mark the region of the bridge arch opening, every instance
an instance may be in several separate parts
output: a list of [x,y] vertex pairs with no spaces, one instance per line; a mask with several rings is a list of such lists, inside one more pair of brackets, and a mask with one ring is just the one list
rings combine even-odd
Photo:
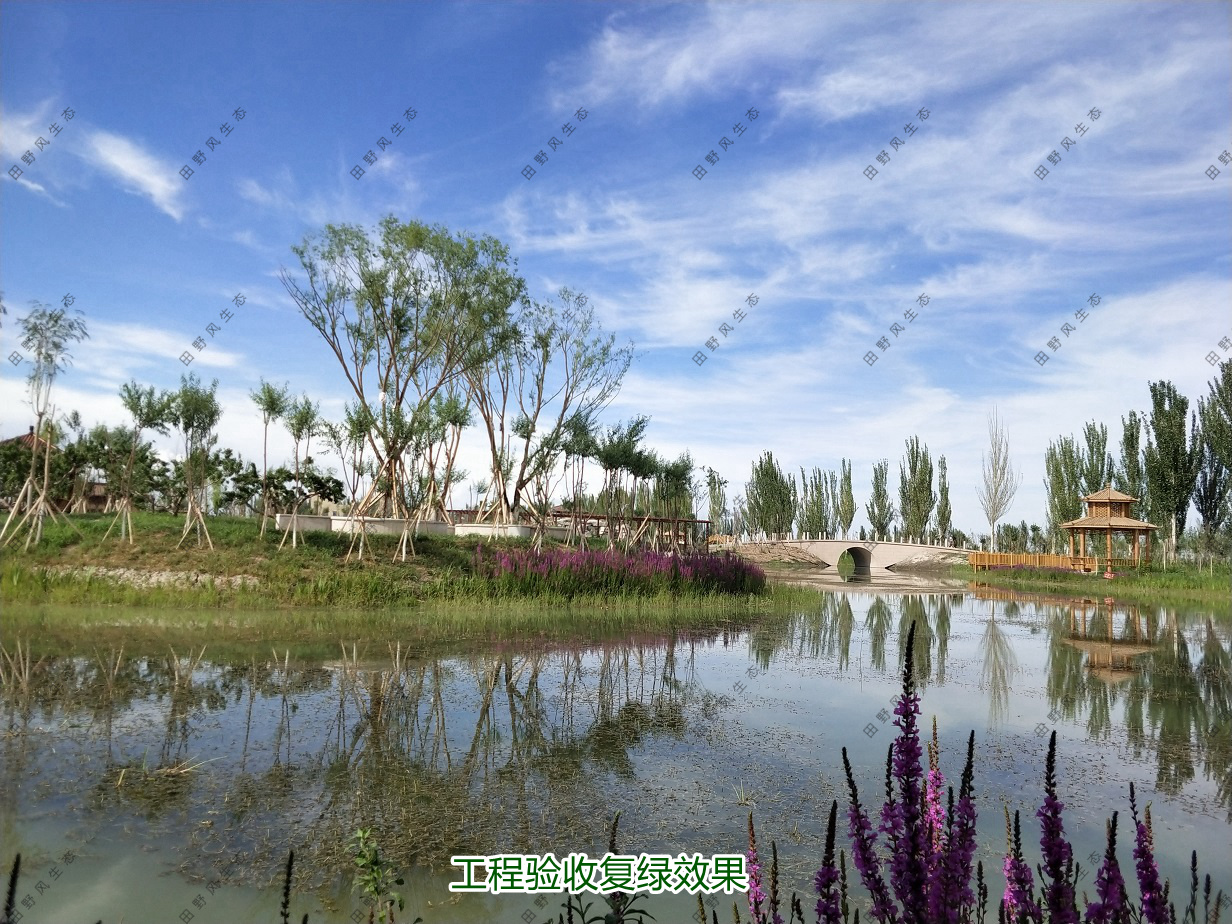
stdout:
[[843,551],[852,558],[854,566],[854,573],[860,575],[871,575],[871,570],[872,556],[870,551],[858,545],[846,547]]

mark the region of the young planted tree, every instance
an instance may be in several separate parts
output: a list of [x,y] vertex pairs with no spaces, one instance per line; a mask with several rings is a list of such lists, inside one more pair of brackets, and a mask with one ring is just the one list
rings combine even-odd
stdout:
[[594,420],[575,412],[566,423],[564,438],[562,445],[567,481],[570,492],[570,519],[567,541],[577,540],[580,547],[585,544],[585,524],[583,518],[587,512],[582,509],[585,486],[585,463],[587,459],[596,459],[599,451]]
[[1055,553],[1064,534],[1060,524],[1079,518],[1082,512],[1081,487],[1082,454],[1072,437],[1059,437],[1055,443],[1050,443],[1045,454],[1045,480],[1049,530]]
[[133,380],[121,386],[120,393],[121,402],[133,421],[132,446],[120,485],[119,511],[104,536],[104,542],[118,522],[120,527],[118,537],[122,542],[126,537],[131,545],[134,541],[131,513],[134,488],[134,473],[143,431],[150,430],[166,436],[175,406],[175,393],[167,390],[156,392],[153,386],[143,387]]
[[372,424],[368,437],[379,474],[358,506],[361,514],[381,508],[386,515],[402,518],[405,526],[394,557],[413,555],[409,501],[419,493],[410,476],[406,454],[421,451],[430,425],[432,400],[505,351],[516,334],[509,309],[523,297],[524,283],[515,272],[506,247],[492,237],[452,236],[444,227],[402,222],[391,216],[382,221],[375,237],[356,225],[331,225],[293,249],[307,277],[302,285],[283,270],[281,280],[294,301],[337,359],[365,420]]
[[952,513],[950,500],[946,458],[943,454],[938,461],[938,502],[936,512],[936,525],[940,544],[944,546],[949,546],[949,538],[952,527]]
[[[75,318],[63,310],[35,301],[29,314],[19,320],[23,348],[30,352],[31,369],[27,376],[28,402],[36,418],[29,472],[0,534],[0,539],[8,535],[5,545],[28,523],[29,531],[25,545],[27,549],[41,540],[45,516],[59,516],[49,502],[51,440],[42,438],[45,420],[55,415],[49,401],[56,378],[72,364],[71,346],[90,337],[80,310]],[[40,485],[37,473],[40,447],[43,455],[43,475]],[[10,532],[10,526],[19,512],[23,515]]]
[[309,456],[311,438],[319,433],[320,425],[319,406],[308,399],[306,395],[290,404],[285,415],[285,425],[293,441],[294,447],[294,473],[296,497],[291,509],[289,522],[279,546],[280,550],[290,534],[293,549],[297,547],[298,533],[298,510],[306,498],[302,490],[300,445],[304,444],[304,455]]
[[209,481],[211,452],[217,441],[214,431],[222,412],[216,396],[218,380],[214,379],[208,389],[204,388],[195,374],[181,376],[181,387],[175,394],[174,406],[168,420],[179,433],[184,450],[183,467],[187,504],[185,525],[177,549],[195,527],[198,548],[203,535],[212,551],[213,546],[204,517],[203,509],[205,489]]
[[250,397],[261,413],[263,422],[263,461],[261,486],[262,490],[262,514],[260,536],[264,536],[269,517],[268,490],[268,430],[271,422],[281,419],[287,412],[291,402],[289,382],[281,388],[276,388],[262,378],[258,390],[250,392]]
[[922,542],[925,530],[936,502],[936,496],[932,487],[933,466],[927,446],[921,446],[919,438],[914,436],[906,442],[906,454],[900,465],[900,507],[903,524],[904,540]]
[[888,491],[888,460],[881,460],[873,465],[872,483],[870,499],[865,508],[872,532],[874,541],[886,541],[894,519],[895,513]]
[[632,344],[617,348],[614,335],[604,333],[585,295],[562,287],[556,301],[525,301],[516,322],[517,336],[510,340],[497,330],[502,340],[489,345],[487,361],[466,371],[467,388],[485,429],[491,458],[491,478],[488,501],[480,517],[492,516],[496,522],[509,522],[518,514],[527,486],[558,461],[568,422],[575,414],[592,421],[614,399],[633,358]]
[[856,507],[853,495],[851,461],[846,459],[841,459],[841,487],[834,504],[836,525],[841,527],[843,540],[847,538],[856,512]]
[[[1201,460],[1201,441],[1198,433],[1196,420],[1188,420],[1189,400],[1179,393],[1171,382],[1163,381],[1149,383],[1152,402],[1148,439],[1145,454],[1145,470],[1153,520],[1169,527],[1168,548],[1170,555],[1175,556],[1178,536],[1183,533],[1189,505],[1192,498]],[[1187,440],[1187,422],[1190,426]]]
[[1008,439],[994,409],[988,420],[990,447],[988,453],[983,458],[982,484],[977,495],[989,523],[992,537],[992,550],[997,552],[997,522],[1008,512],[1021,481],[1021,474],[1014,473],[1009,452]]

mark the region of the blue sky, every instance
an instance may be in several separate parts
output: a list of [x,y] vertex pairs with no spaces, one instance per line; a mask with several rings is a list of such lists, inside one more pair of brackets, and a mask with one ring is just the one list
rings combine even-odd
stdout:
[[[299,269],[289,247],[328,222],[373,225],[387,213],[503,239],[539,298],[567,285],[588,294],[607,329],[637,344],[638,358],[608,419],[650,414],[649,443],[669,456],[686,449],[741,491],[752,461],[766,448],[793,470],[852,458],[861,508],[875,460],[890,458],[893,487],[905,439],[915,433],[949,463],[956,527],[986,530],[975,494],[989,411],[998,408],[1024,481],[1008,518],[1044,522],[1043,455],[1048,441],[1099,418],[1119,437],[1121,415],[1149,405],[1148,380],[1170,379],[1195,400],[1215,371],[1205,360],[1232,331],[1229,254],[1232,166],[1218,160],[1232,145],[1232,5],[1216,3],[856,4],[32,3],[9,0],[0,9],[0,283],[7,307],[0,353],[16,348],[13,323],[35,299],[54,304],[71,292],[91,328],[54,400],[90,421],[125,422],[116,391],[128,378],[172,388],[187,369],[220,381],[220,443],[259,459],[262,427],[246,394],[264,377],[310,394],[336,420],[349,393],[339,368],[278,283],[279,268]],[[11,436],[30,425],[22,368],[0,362],[0,431]],[[485,470],[484,446],[476,429],[467,434],[462,460],[475,478]],[[271,435],[271,457],[291,454],[282,431]]]

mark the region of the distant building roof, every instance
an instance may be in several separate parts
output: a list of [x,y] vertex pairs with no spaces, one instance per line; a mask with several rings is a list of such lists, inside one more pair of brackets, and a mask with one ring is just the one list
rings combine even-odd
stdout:
[[12,443],[20,443],[27,448],[33,449],[36,444],[36,442],[42,446],[47,446],[47,440],[43,438],[34,436],[34,427],[30,426],[29,431],[25,434],[10,438],[0,441],[0,445]]

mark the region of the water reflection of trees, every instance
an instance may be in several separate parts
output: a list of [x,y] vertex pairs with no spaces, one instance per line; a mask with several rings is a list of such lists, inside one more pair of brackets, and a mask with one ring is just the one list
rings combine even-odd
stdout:
[[[34,717],[91,726],[81,737],[95,746],[89,768],[63,766],[58,772],[85,777],[91,806],[100,813],[122,807],[151,821],[175,810],[222,817],[215,835],[233,850],[237,841],[276,864],[287,846],[268,839],[271,830],[289,839],[329,877],[348,866],[344,845],[357,825],[377,827],[385,849],[402,860],[444,865],[452,853],[544,850],[564,842],[596,847],[612,808],[607,780],[634,780],[637,746],[651,735],[683,736],[693,669],[693,648],[689,640],[674,637],[583,649],[505,650],[450,659],[413,657],[397,645],[378,662],[351,648],[337,663],[297,666],[286,656],[214,665],[197,653],[138,658],[117,650],[86,658],[48,658],[33,667],[26,688],[6,685],[9,734],[5,736],[6,792],[34,791],[25,762],[47,738],[29,730]],[[194,766],[220,726],[227,742],[209,752],[224,756],[195,770],[134,787],[135,770],[156,771]],[[130,773],[119,787],[117,769]]]
[[[86,775],[93,807],[118,817],[120,808],[149,819],[197,822],[216,818],[213,830],[195,834],[217,850],[250,849],[254,877],[285,859],[287,840],[326,878],[348,866],[343,847],[356,826],[373,826],[397,861],[444,865],[451,854],[598,847],[619,795],[639,792],[638,747],[652,737],[685,740],[691,715],[705,718],[718,699],[695,692],[695,645],[743,641],[743,632],[703,637],[653,638],[587,648],[520,646],[448,657],[422,657],[397,646],[373,656],[348,647],[335,662],[298,665],[285,653],[214,661],[199,651],[137,656],[119,649],[73,658],[47,658],[30,665],[24,682],[5,680],[4,784],[9,807],[34,792],[32,766],[53,766],[38,750],[48,739],[47,727],[83,726],[78,745],[92,760],[61,771]],[[1048,635],[1047,695],[1051,706],[1099,740],[1109,740],[1121,713],[1128,745],[1141,755],[1154,750],[1160,790],[1176,794],[1200,772],[1213,782],[1223,806],[1232,807],[1232,684],[1227,633],[1177,612],[1146,613],[1137,623],[1136,641],[1124,616],[1099,607],[1083,631],[1150,647],[1128,671],[1109,678],[1091,670],[1085,652],[1072,644],[1069,608],[1042,608]],[[829,595],[812,611],[762,621],[748,636],[753,657],[764,669],[783,654],[822,662],[845,674],[856,660],[895,675],[906,625],[918,621],[915,670],[919,684],[945,684],[953,613],[964,597],[912,595],[894,598]],[[1006,628],[1024,619],[1009,603],[985,623],[977,640],[993,717],[1005,707],[1016,663]],[[116,786],[116,772],[145,762],[153,769],[171,768],[219,755],[219,759],[162,787]]]
[[[1218,798],[1232,822],[1232,674],[1228,640],[1220,638],[1209,615],[1202,621],[1167,607],[1159,610],[1097,605],[1088,619],[1087,606],[1050,608],[1047,694],[1051,707],[1073,722],[1085,718],[1086,733],[1095,740],[1112,740],[1115,710],[1123,709],[1125,742],[1135,758],[1156,759],[1156,787],[1165,794],[1178,795],[1195,777],[1200,765],[1205,778],[1214,782]],[[1105,640],[1101,657],[1090,641]]]

